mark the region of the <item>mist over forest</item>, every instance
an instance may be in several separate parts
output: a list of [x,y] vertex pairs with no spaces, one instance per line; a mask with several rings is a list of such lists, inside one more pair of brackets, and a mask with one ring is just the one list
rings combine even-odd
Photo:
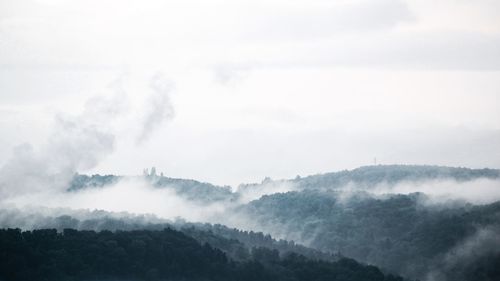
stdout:
[[0,281],[428,281],[500,281],[500,0],[420,0],[150,0],[132,1],[110,0],[0,0]]
[[[228,260],[245,266],[250,261],[262,263],[266,271],[275,272],[275,266],[285,267],[290,255],[300,255],[304,261],[332,263],[333,268],[346,259],[379,268],[380,272],[413,280],[476,280],[478,274],[487,280],[496,280],[500,258],[500,170],[406,165],[377,165],[344,171],[278,180],[266,178],[261,183],[243,184],[234,189],[188,179],[169,178],[154,168],[144,170],[143,175],[133,176],[74,174],[63,190],[25,193],[4,198],[1,203],[0,228],[34,232],[38,229],[55,229],[50,239],[65,239],[69,230],[86,231],[84,235],[106,231],[123,235],[131,231],[151,231],[146,235],[155,235],[165,229],[181,233],[201,245],[210,245]],[[156,277],[175,276],[192,277],[154,267],[160,272]],[[140,271],[116,276],[132,276],[146,278],[147,272]],[[59,273],[66,278],[72,274],[62,267]],[[98,276],[113,276],[112,272],[99,271]],[[14,235],[35,235],[28,232],[18,232]],[[232,278],[230,273],[221,273],[223,278]],[[120,244],[129,256],[127,244]],[[123,266],[116,260],[117,267]]]

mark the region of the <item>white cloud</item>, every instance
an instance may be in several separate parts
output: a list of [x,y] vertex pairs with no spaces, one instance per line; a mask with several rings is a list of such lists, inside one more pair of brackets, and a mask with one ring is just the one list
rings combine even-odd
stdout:
[[174,114],[174,109],[169,96],[174,87],[172,82],[165,79],[161,73],[157,73],[151,78],[150,87],[152,92],[147,101],[147,109],[144,118],[141,131],[137,139],[138,144],[149,138],[153,131],[165,121],[173,118]]
[[[480,67],[497,69],[500,55],[491,50],[498,46],[498,32],[490,31],[486,35],[484,25],[491,26],[498,24],[498,20],[491,17],[490,5],[495,9],[496,4],[483,1],[473,4],[460,2],[440,1],[438,8],[433,7],[434,2],[393,0],[323,1],[168,1],[144,1],[139,4],[112,0],[59,2],[26,0],[4,3],[0,24],[0,35],[2,39],[0,65],[54,65],[91,66],[98,67],[132,65],[137,66],[166,65],[170,67],[242,62],[287,65],[301,63],[312,65],[321,65],[326,63],[354,65],[383,65],[396,63],[404,68],[412,68],[437,61],[437,67],[467,69]],[[440,26],[436,24],[438,16],[446,19],[447,24]],[[465,28],[462,23],[465,18],[472,28]],[[482,26],[473,25],[482,19]],[[484,18],[491,19],[484,24]]]

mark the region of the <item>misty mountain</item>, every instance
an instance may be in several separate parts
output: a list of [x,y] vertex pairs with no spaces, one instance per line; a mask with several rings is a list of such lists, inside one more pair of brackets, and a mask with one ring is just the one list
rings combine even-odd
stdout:
[[72,179],[68,187],[68,191],[76,191],[87,188],[99,188],[117,183],[122,177],[113,175],[100,175],[96,174],[91,176],[79,174],[75,174]]
[[19,210],[12,209],[8,210],[0,209],[0,228],[20,228],[24,230],[47,229],[55,229],[60,232],[66,229],[101,231],[161,230],[169,228],[179,231],[195,239],[201,244],[208,243],[212,246],[221,250],[230,258],[236,260],[247,260],[253,248],[266,248],[278,251],[281,256],[293,253],[299,254],[311,259],[329,261],[337,261],[341,256],[336,253],[327,253],[298,244],[293,241],[279,240],[274,239],[271,235],[252,231],[244,231],[218,224],[200,223],[192,223],[181,220],[171,221],[157,218],[153,216],[118,214],[102,211],[76,211],[60,210],[61,214],[65,212],[70,215],[42,215],[38,213],[27,214]]
[[365,0],[171,1],[0,0],[0,280],[67,281],[359,281],[500,281],[500,1]]
[[[145,171],[143,178],[157,188],[165,188],[174,190],[177,194],[187,199],[203,202],[227,201],[233,201],[243,198],[248,193],[255,195],[249,199],[258,199],[260,195],[293,190],[327,190],[336,189],[348,186],[354,186],[360,189],[366,189],[373,188],[381,184],[392,186],[402,183],[410,182],[425,183],[426,181],[451,180],[459,182],[466,182],[481,179],[500,179],[500,170],[492,169],[477,169],[420,165],[379,165],[361,167],[356,169],[322,174],[312,175],[305,177],[298,176],[294,179],[276,180],[265,178],[261,183],[241,184],[236,191],[232,192],[230,186],[219,186],[190,179],[171,178],[151,172]],[[86,188],[102,187],[113,184],[126,177],[111,175],[94,175],[90,176],[76,174],[70,183],[68,189],[74,191]]]
[[[236,197],[231,191],[230,186],[218,186],[190,179],[182,179],[166,177],[162,175],[157,175],[153,172],[149,173],[145,170],[145,174],[141,178],[145,180],[157,188],[163,188],[172,189],[177,194],[189,200],[204,202],[220,201],[227,200],[232,200]],[[131,177],[111,175],[94,175],[90,176],[86,175],[77,174],[72,178],[67,191],[76,191],[91,188],[101,188],[115,184],[122,179]]]
[[303,178],[298,177],[292,181],[303,189],[329,189],[341,187],[350,184],[369,188],[383,183],[391,185],[407,181],[410,182],[419,182],[435,180],[453,180],[461,182],[483,178],[488,179],[496,179],[500,178],[500,170],[492,169],[474,169],[459,167],[429,166],[428,165],[379,165],[375,166],[366,166],[351,170],[307,176]]
[[[265,179],[260,183],[240,185],[234,192],[229,186],[218,186],[189,179],[172,178],[157,174],[155,169],[146,170],[142,176],[88,175],[76,174],[61,198],[79,202],[75,199],[95,200],[105,195],[103,203],[120,198],[131,204],[136,200],[143,200],[146,205],[154,204],[153,213],[159,208],[158,215],[135,215],[97,210],[80,211],[65,209],[50,209],[45,215],[6,207],[0,212],[0,227],[21,228],[27,230],[53,228],[62,231],[66,228],[97,231],[132,231],[141,230],[160,231],[166,228],[175,229],[203,244],[207,243],[224,254],[231,261],[244,263],[251,260],[255,249],[264,248],[283,257],[296,253],[308,259],[334,263],[346,257],[378,267],[384,272],[393,272],[412,279],[447,281],[475,280],[473,276],[482,276],[484,280],[495,280],[499,275],[494,269],[498,263],[500,240],[499,170],[459,168],[434,166],[381,165],[363,167],[353,170],[280,180]],[[192,222],[170,215],[171,221],[161,217],[172,213],[185,214],[199,213]],[[119,197],[130,192],[131,196]],[[177,212],[184,207],[185,212]],[[179,197],[183,200],[170,200]]]
[[212,201],[235,200],[236,196],[231,192],[231,188],[228,186],[218,186],[207,183],[197,181],[193,180],[181,179],[165,177],[154,177],[150,179],[155,187],[162,188],[173,188],[177,194],[189,200],[200,201]]
[[[461,202],[450,202],[437,204],[426,204],[427,196],[421,193],[406,195],[388,195],[377,197],[365,192],[357,192],[347,195],[340,192],[328,192],[313,190],[268,195],[241,207],[241,212],[251,220],[256,220],[254,224],[261,226],[260,230],[288,239],[300,241],[311,247],[327,251],[337,251],[346,256],[379,266],[409,277],[424,279],[429,272],[442,269],[436,267],[447,255],[479,230],[487,227],[500,226],[500,202],[486,205],[474,205]],[[496,231],[491,234],[500,237],[500,232]]]
[[279,180],[264,179],[261,183],[247,184],[240,185],[238,189],[239,191],[257,188],[262,185],[275,186],[281,184],[288,184],[292,186],[294,190],[303,190],[307,189],[318,190],[328,190],[342,188],[348,186],[352,186],[361,189],[367,189],[376,187],[382,184],[389,186],[394,186],[400,183],[412,182],[415,183],[423,183],[429,181],[436,181],[451,180],[459,182],[465,182],[480,179],[500,179],[500,170],[492,169],[475,169],[456,167],[452,167],[421,165],[377,165],[375,166],[366,166],[350,170],[312,175],[304,177],[297,176],[293,179]]
[[137,280],[268,280],[334,280],[371,281],[402,281],[402,278],[384,274],[374,266],[363,265],[351,259],[341,259],[335,262],[329,262],[312,260],[296,254],[291,254],[281,257],[277,251],[264,248],[254,248],[248,261],[240,262],[232,261],[221,251],[212,247],[208,243],[202,244],[180,232],[170,229],[158,231],[139,230],[135,231],[100,232],[66,229],[60,234],[54,229],[46,229],[21,232],[19,229],[0,230],[0,278],[6,280],[102,280],[116,279]]

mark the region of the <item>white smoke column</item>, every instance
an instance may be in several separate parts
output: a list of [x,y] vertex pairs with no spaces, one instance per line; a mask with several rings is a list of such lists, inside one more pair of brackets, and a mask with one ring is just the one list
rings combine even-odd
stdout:
[[0,169],[0,194],[3,198],[28,192],[34,192],[49,189],[60,190],[66,187],[68,182],[77,171],[90,169],[94,167],[105,157],[113,151],[115,138],[112,128],[113,121],[121,115],[124,104],[124,94],[121,88],[116,88],[111,98],[93,98],[87,101],[81,114],[75,115],[57,114],[52,130],[45,144],[38,149],[34,149],[30,144],[22,144],[15,149],[11,159]]
[[45,144],[37,148],[33,148],[30,144],[24,144],[17,147],[12,156],[3,167],[0,167],[0,200],[13,196],[22,195],[26,193],[53,191],[64,191],[68,186],[69,182],[76,172],[84,172],[95,167],[106,157],[113,152],[120,125],[126,123],[130,127],[128,120],[141,120],[137,118],[129,119],[135,115],[144,116],[143,122],[139,121],[137,125],[140,129],[139,140],[142,141],[148,138],[161,123],[173,117],[173,108],[168,95],[173,87],[173,83],[163,78],[160,74],[155,74],[151,80],[150,87],[152,94],[146,97],[147,106],[138,106],[135,113],[131,108],[124,87],[124,78],[129,78],[123,75],[113,82],[110,87],[111,93],[105,93],[90,99],[86,102],[83,111],[79,114],[70,114],[60,113],[56,115],[53,127]]
[[166,79],[165,79],[161,73],[157,73],[151,78],[150,87],[152,92],[147,101],[147,108],[140,133],[136,141],[139,145],[150,137],[153,131],[165,121],[174,118],[174,109],[169,96],[174,87],[174,83]]

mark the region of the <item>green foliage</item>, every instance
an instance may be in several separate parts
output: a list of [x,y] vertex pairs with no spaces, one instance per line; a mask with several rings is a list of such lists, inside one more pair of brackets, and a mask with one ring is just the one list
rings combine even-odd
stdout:
[[[260,232],[242,231],[218,225],[181,223],[172,225],[202,243],[207,243],[221,250],[233,261],[250,262],[256,249],[264,247],[270,250],[277,250],[281,258],[294,251],[310,258],[336,262],[343,255],[412,277],[424,279],[427,273],[440,264],[447,253],[482,227],[500,224],[500,203],[478,206],[465,204],[426,206],[418,203],[427,199],[424,194],[396,195],[375,198],[367,192],[379,184],[389,187],[403,182],[423,183],[430,180],[450,180],[461,182],[479,179],[500,179],[500,170],[458,168],[435,166],[397,165],[380,166],[362,167],[354,170],[314,175],[287,180],[272,181],[268,177],[260,184],[241,185],[240,190],[251,192],[252,188],[261,188],[261,184],[290,184],[297,192],[268,195],[240,207],[236,211],[253,220],[252,225],[258,225],[260,230],[292,241],[276,240]],[[230,188],[217,186],[192,180],[175,179],[148,174],[144,177],[158,188],[173,188],[181,197],[201,202],[228,201],[236,202],[241,194],[231,192]],[[81,229],[162,229],[167,224],[151,224],[146,221],[129,221],[107,218],[92,219],[81,221],[68,217],[59,217],[49,225],[56,227],[77,227]],[[490,261],[483,258],[477,261],[472,261],[466,271],[444,268],[450,280],[459,280],[471,272],[475,272],[476,276],[487,276],[493,267]],[[91,187],[101,187],[117,181],[120,177],[95,175],[91,177],[77,175],[69,190]],[[353,193],[346,197],[341,189],[350,184],[365,192]],[[317,250],[295,244],[293,240],[303,242]]]
[[239,280],[245,281],[262,280],[315,280],[390,281],[403,279],[384,274],[375,267],[362,265],[353,260],[343,259],[336,262],[315,261],[296,254],[290,254],[282,259],[276,250],[257,248],[253,250],[252,258],[243,262],[230,261],[224,253],[206,243],[202,245],[192,238],[172,229],[165,229],[161,231],[119,231],[115,232],[105,231],[100,232],[65,229],[61,234],[53,229],[47,229],[22,232],[18,229],[2,229],[0,235],[0,280],[89,280],[102,279],[106,280],[120,278],[131,280]]
[[[153,186],[157,188],[167,188],[172,189],[179,195],[189,200],[204,202],[209,202],[225,200],[234,200],[236,196],[231,190],[229,186],[217,186],[211,184],[188,179],[181,179],[171,178],[163,176],[151,175],[147,174],[142,178]],[[68,188],[69,191],[76,191],[88,188],[102,188],[116,183],[124,177],[111,175],[93,175],[91,176],[76,174],[71,181]]]
[[[382,183],[391,185],[407,181],[416,182],[420,181],[449,179],[459,181],[468,181],[480,178],[496,179],[500,178],[500,170],[490,169],[476,169],[419,165],[380,165],[362,167],[352,170],[314,175],[287,180],[273,181],[267,177],[261,184],[242,184],[238,189],[245,190],[255,188],[262,184],[294,184],[298,190],[333,190],[349,184],[354,184],[359,187],[369,188]],[[156,187],[174,189],[176,193],[187,199],[203,202],[223,201],[237,200],[240,194],[232,192],[230,186],[218,186],[189,179],[168,178],[162,175],[150,174],[145,172],[143,179],[149,182]],[[123,177],[111,175],[95,175],[89,176],[76,174],[70,184],[69,190],[74,191],[86,188],[98,188],[118,182]]]
[[231,192],[231,188],[228,186],[218,186],[193,180],[185,179],[181,179],[171,178],[162,176],[151,179],[154,186],[160,188],[171,188],[175,190],[177,194],[189,200],[207,202],[227,200],[232,200],[236,198],[234,194]]
[[376,166],[367,166],[358,168],[350,171],[346,170],[338,172],[314,175],[301,178],[299,177],[292,181],[302,189],[314,189],[318,190],[325,189],[333,189],[344,186],[348,184],[354,184],[359,187],[364,187],[369,188],[381,183],[389,185],[407,181],[411,181],[415,182],[429,180],[437,180],[450,179],[458,181],[468,181],[480,178],[496,179],[500,178],[500,170],[490,169],[476,169],[420,165],[380,165]]
[[383,198],[375,198],[363,192],[351,194],[350,198],[344,198],[341,193],[320,191],[303,191],[265,196],[242,207],[240,211],[245,213],[247,217],[255,219],[255,223],[271,233],[281,229],[285,229],[288,237],[295,237],[300,241],[308,241],[311,247],[327,251],[338,251],[343,255],[387,269],[414,278],[423,278],[443,256],[448,251],[476,232],[478,228],[500,223],[498,219],[500,214],[500,202],[482,206],[475,206],[464,204],[457,206],[438,205],[432,206],[423,206],[420,202],[425,200],[425,195],[417,193],[408,195],[388,195]]
[[99,188],[116,183],[122,177],[111,175],[104,175],[104,176],[96,174],[91,176],[85,175],[75,174],[68,188],[69,191],[75,191],[86,188]]

